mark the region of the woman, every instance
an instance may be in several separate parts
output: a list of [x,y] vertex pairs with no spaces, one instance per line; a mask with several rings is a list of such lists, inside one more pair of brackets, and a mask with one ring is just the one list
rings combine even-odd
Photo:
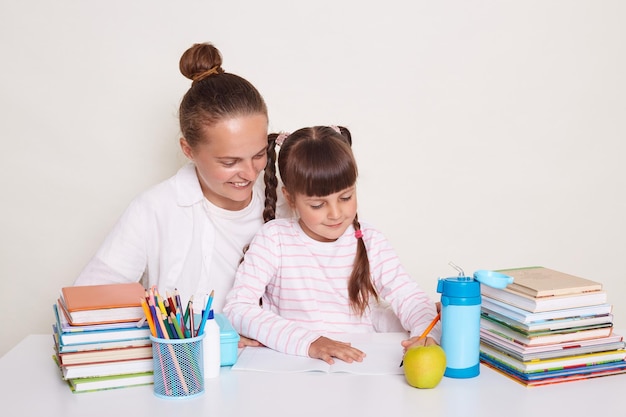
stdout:
[[224,71],[220,51],[209,43],[192,45],[180,58],[180,69],[183,75],[192,80],[192,84],[182,100],[179,111],[181,133],[180,146],[189,162],[172,177],[144,192],[132,201],[93,258],[75,281],[75,285],[86,285],[142,281],[144,287],[156,286],[162,294],[177,289],[183,302],[193,297],[200,306],[207,294],[214,290],[213,310],[220,313],[226,295],[232,286],[236,268],[243,255],[244,248],[264,222],[263,215],[265,197],[263,181],[259,177],[267,162],[268,140],[267,136],[268,120],[267,107],[261,95],[253,85],[241,77]]

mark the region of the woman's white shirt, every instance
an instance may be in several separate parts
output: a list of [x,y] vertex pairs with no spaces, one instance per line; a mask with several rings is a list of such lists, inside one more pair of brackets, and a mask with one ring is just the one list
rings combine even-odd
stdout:
[[[216,312],[221,312],[226,295],[233,285],[235,272],[242,256],[244,248],[263,224],[264,192],[263,176],[260,175],[254,187],[252,199],[247,207],[239,211],[224,210],[210,203],[203,195],[193,163],[187,163],[174,176],[144,192],[134,199],[113,228],[95,255],[75,281],[74,285],[90,285],[120,282],[135,282],[140,280],[146,288],[156,286],[161,294],[177,289],[184,304],[193,295],[196,309],[202,308],[207,294],[214,290],[215,294],[212,306]],[[282,202],[276,212],[286,210]]]

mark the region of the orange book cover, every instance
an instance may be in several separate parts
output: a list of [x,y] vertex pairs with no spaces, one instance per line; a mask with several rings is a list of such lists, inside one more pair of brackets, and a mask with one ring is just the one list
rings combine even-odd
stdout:
[[140,299],[145,296],[145,290],[139,282],[133,283],[107,284],[100,285],[76,286],[66,287],[62,288],[62,295],[65,305],[70,313],[77,311],[105,309],[110,308],[135,307],[141,307]]
[[141,284],[137,282],[135,283],[105,284],[101,285],[63,287],[61,293],[60,304],[71,325],[81,325],[130,321],[137,321],[144,317],[144,312],[140,301],[145,295],[145,290]]

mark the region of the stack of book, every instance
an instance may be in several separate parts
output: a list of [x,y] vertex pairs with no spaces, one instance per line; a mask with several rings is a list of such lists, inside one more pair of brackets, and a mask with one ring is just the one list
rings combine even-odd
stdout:
[[626,372],[626,346],[622,336],[613,332],[612,305],[608,303],[607,295],[601,283],[542,267],[531,267],[498,271],[514,277],[513,283],[502,289],[481,285],[480,359],[483,363],[526,386],[537,386],[603,376]]
[[153,383],[153,364],[150,332],[140,300],[144,297],[145,291],[140,283],[63,287],[57,302],[53,306],[55,321],[53,325],[54,353],[53,358],[59,367],[63,379],[67,381],[73,392],[83,392],[149,384]]

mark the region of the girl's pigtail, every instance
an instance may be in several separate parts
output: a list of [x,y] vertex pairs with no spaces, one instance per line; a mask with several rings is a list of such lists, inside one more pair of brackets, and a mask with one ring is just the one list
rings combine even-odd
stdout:
[[352,145],[352,139],[350,131],[345,127],[341,126],[337,126],[337,130],[338,129],[340,134],[344,137],[350,146]]
[[351,306],[355,313],[362,315],[368,307],[370,296],[373,296],[378,302],[378,296],[371,279],[370,266],[366,247],[363,240],[363,236],[358,218],[356,215],[353,224],[355,231],[355,237],[357,241],[357,252],[354,263],[353,270],[348,283],[348,292]]
[[265,189],[265,207],[263,213],[263,218],[265,223],[276,218],[277,194],[278,181],[276,173],[276,140],[278,134],[273,133],[268,135],[267,162],[264,175]]
[[[276,156],[275,143],[277,134],[268,134],[267,161],[264,175],[265,189],[265,207],[263,213],[264,223],[274,219],[275,215],[277,198],[277,185],[278,181],[276,175]],[[245,254],[249,248],[249,243],[243,249],[243,255]],[[243,262],[243,256],[241,257],[239,263]]]

